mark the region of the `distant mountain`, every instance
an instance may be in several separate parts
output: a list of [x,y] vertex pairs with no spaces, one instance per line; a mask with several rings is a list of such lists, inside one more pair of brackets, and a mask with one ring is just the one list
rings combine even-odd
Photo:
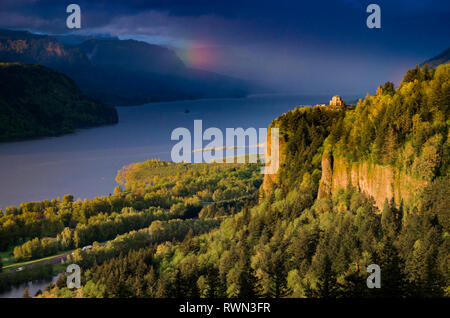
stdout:
[[450,63],[450,47],[443,52],[436,56],[422,63],[420,66],[422,66],[426,64],[431,67],[433,68],[438,66],[442,64],[446,64]]
[[67,46],[53,38],[45,35],[38,35],[23,31],[0,30],[0,61],[7,62],[20,62],[34,64],[41,64],[56,69],[68,69],[76,67],[80,67],[85,68],[91,66],[88,58],[83,54],[79,48]]
[[84,128],[107,124],[117,123],[118,117],[116,109],[103,103],[94,101],[83,94],[73,81],[67,76],[40,65],[17,63],[0,63],[0,141],[9,141],[37,137],[58,135],[72,132],[77,128]]
[[66,34],[62,34],[60,35],[52,35],[52,37],[56,39],[60,42],[66,45],[75,46],[80,44],[88,40],[97,39],[113,39],[117,40],[120,38],[102,34],[90,35],[84,35]]
[[205,98],[226,97],[241,97],[247,94],[246,83],[236,79],[209,72],[194,70],[187,67],[171,49],[134,40],[121,40],[114,38],[88,39],[80,43],[82,38],[72,37],[64,38],[58,37],[62,41],[50,36],[32,34],[26,31],[0,31],[0,61],[41,64],[64,73],[74,79],[83,91],[90,96],[109,104],[120,105],[133,105],[159,101]]
[[111,68],[135,72],[169,74],[175,74],[185,71],[185,66],[181,60],[177,57],[173,51],[163,47],[133,40],[103,39],[92,39],[83,42],[78,46],[83,53],[87,56],[91,63],[95,66],[103,68]]

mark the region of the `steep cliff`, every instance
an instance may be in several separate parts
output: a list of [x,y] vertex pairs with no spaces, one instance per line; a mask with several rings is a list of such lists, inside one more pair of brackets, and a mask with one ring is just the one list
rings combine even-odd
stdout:
[[[276,175],[265,175],[262,191],[265,195],[272,194],[271,188],[280,189],[278,196],[287,195],[290,191],[298,189],[303,185],[308,185],[314,197],[319,199],[333,196],[340,189],[344,189],[350,186],[369,197],[373,198],[377,207],[382,210],[385,201],[392,199],[397,207],[402,203],[410,206],[416,206],[422,192],[429,185],[448,175],[450,168],[449,158],[450,148],[449,128],[450,98],[450,65],[442,65],[435,69],[418,68],[408,71],[399,87],[395,90],[393,83],[388,82],[378,88],[376,95],[360,100],[355,108],[337,109],[330,107],[306,107],[288,112],[275,120],[270,127],[280,127],[280,169]],[[270,133],[267,139],[270,144]]]
[[338,190],[347,188],[349,186],[356,187],[358,191],[374,199],[377,207],[381,210],[386,199],[391,200],[392,198],[398,207],[401,202],[406,203],[415,198],[418,193],[425,188],[427,182],[409,175],[395,167],[387,165],[382,165],[366,162],[352,162],[342,157],[333,157],[331,153],[324,152],[322,159],[322,175],[319,186],[318,194],[318,198],[329,197]]
[[[280,168],[276,173],[270,174],[265,174],[264,176],[263,183],[261,187],[262,191],[262,195],[267,194],[271,191],[274,186],[278,183],[279,178],[279,174]],[[269,127],[266,138],[266,150],[265,157],[268,158],[270,157],[272,149],[271,148],[271,138],[272,140],[271,132],[271,128],[273,128],[274,127],[273,122]],[[279,145],[279,151],[280,159],[279,161],[280,165],[283,160],[281,157],[284,149],[284,144],[285,145],[284,139],[281,139]],[[266,159],[265,165],[268,169],[271,163],[267,160]]]
[[273,174],[265,174],[262,189],[262,196],[270,194],[272,189],[279,188],[286,193],[294,187],[299,186],[306,174],[306,179],[310,178],[315,185],[314,197],[317,191],[320,175],[320,160],[323,150],[323,144],[326,138],[330,133],[332,125],[345,115],[345,109],[322,107],[312,107],[306,106],[301,108],[297,108],[282,115],[273,121],[269,127],[266,142],[268,154],[271,154],[271,128],[279,128],[279,168],[277,172]]

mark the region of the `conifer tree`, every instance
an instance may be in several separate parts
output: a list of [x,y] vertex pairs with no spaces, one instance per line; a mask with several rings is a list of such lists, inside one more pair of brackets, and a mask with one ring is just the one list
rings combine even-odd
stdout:
[[206,283],[208,287],[206,293],[206,297],[211,298],[221,297],[224,296],[222,283],[219,276],[219,272],[217,268],[212,265],[209,265],[206,271]]
[[332,269],[332,263],[328,255],[325,255],[322,269],[319,278],[318,276],[317,288],[314,290],[310,290],[312,289],[307,290],[307,296],[315,298],[337,298],[340,294],[340,286],[337,281],[336,275]]
[[27,287],[24,291],[23,296],[22,294],[22,298],[31,298],[31,296],[29,294],[29,288]]
[[382,227],[383,237],[385,239],[393,240],[396,234],[397,230],[397,222],[395,218],[395,207],[393,206],[393,202],[392,200],[390,204],[386,198],[383,206],[381,222]]

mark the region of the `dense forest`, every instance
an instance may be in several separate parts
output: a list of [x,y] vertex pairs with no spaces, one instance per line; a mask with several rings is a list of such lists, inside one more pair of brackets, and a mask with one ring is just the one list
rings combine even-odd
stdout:
[[358,107],[339,122],[330,137],[329,143],[333,148],[333,152],[350,158],[354,161],[367,160],[377,163],[394,166],[424,180],[431,181],[436,177],[448,175],[450,150],[447,138],[448,131],[450,107],[450,99],[449,76],[450,68],[448,64],[431,70],[426,66],[408,71],[398,89],[394,90],[394,84],[389,82],[379,87],[375,96],[368,96],[359,102]]
[[[379,87],[375,96],[368,96],[353,107],[311,107],[297,108],[275,119],[270,126],[280,128],[281,166],[277,175],[263,181],[257,164],[177,164],[161,161],[150,161],[133,164],[118,172],[115,195],[84,202],[74,202],[72,197],[47,202],[25,203],[16,208],[8,208],[0,219],[2,249],[13,248],[17,258],[33,259],[33,245],[42,250],[46,235],[56,237],[55,245],[60,249],[77,248],[68,263],[76,263],[82,267],[82,288],[68,290],[63,274],[56,284],[50,284],[39,297],[317,297],[332,298],[355,297],[450,297],[450,291],[450,212],[449,139],[450,65],[442,65],[435,69],[417,68],[408,72],[397,89],[389,82]],[[410,200],[395,201],[393,197],[386,197],[380,209],[375,199],[351,185],[334,190],[328,197],[317,198],[322,172],[321,160],[326,151],[355,163],[367,162],[396,169],[424,183],[423,189]],[[368,264],[378,264],[381,269],[381,288],[369,289],[366,285]],[[83,250],[78,247],[92,241],[110,240],[104,244],[94,243],[92,250]],[[130,226],[127,218],[135,218],[137,226]]]
[[114,123],[118,123],[118,116],[115,108],[93,100],[85,96],[72,80],[63,74],[55,72],[43,66],[18,63],[0,63],[0,141],[9,141],[37,137],[58,135],[72,132],[76,129]]
[[[110,244],[119,244],[118,235],[123,234],[122,238],[126,243],[137,237],[144,240],[144,246],[155,239],[141,236],[148,231],[154,232],[155,227],[167,227],[168,231],[163,238],[170,240],[176,236],[176,231],[181,231],[178,238],[183,239],[190,229],[202,232],[205,227],[217,226],[223,218],[237,212],[246,204],[254,204],[257,200],[259,187],[263,181],[257,164],[246,165],[240,164],[177,164],[156,160],[129,165],[118,172],[117,180],[123,186],[117,186],[113,195],[83,201],[74,199],[70,194],[60,199],[23,203],[17,207],[8,207],[0,216],[0,251],[10,251],[11,257],[18,261],[28,261],[83,247],[98,242],[107,242],[101,246],[108,250]],[[14,282],[10,273],[2,273],[0,277],[0,281]],[[0,284],[0,289],[9,286]],[[133,231],[138,231],[136,236],[132,235]],[[114,251],[120,250],[115,245]]]

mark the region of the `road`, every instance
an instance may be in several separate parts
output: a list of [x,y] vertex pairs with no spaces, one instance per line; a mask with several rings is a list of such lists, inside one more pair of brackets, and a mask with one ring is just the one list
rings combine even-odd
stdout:
[[[50,263],[54,264],[59,263],[64,260],[74,252],[72,251],[52,257],[48,257],[43,259],[37,260],[30,263],[22,266],[18,265],[8,271],[13,272],[18,272],[17,269],[19,267],[23,267],[23,269],[30,269],[37,265],[41,265]],[[99,243],[99,246],[104,246],[108,242],[102,242],[104,243]]]
[[[37,265],[41,265],[50,263],[54,264],[59,263],[64,260],[66,260],[68,256],[72,254],[72,252],[68,252],[68,253],[55,256],[50,258],[46,258],[41,260],[36,260],[36,261],[29,264],[24,265],[18,267],[23,267],[23,269],[30,269]],[[9,270],[11,272],[18,272],[17,267]]]

